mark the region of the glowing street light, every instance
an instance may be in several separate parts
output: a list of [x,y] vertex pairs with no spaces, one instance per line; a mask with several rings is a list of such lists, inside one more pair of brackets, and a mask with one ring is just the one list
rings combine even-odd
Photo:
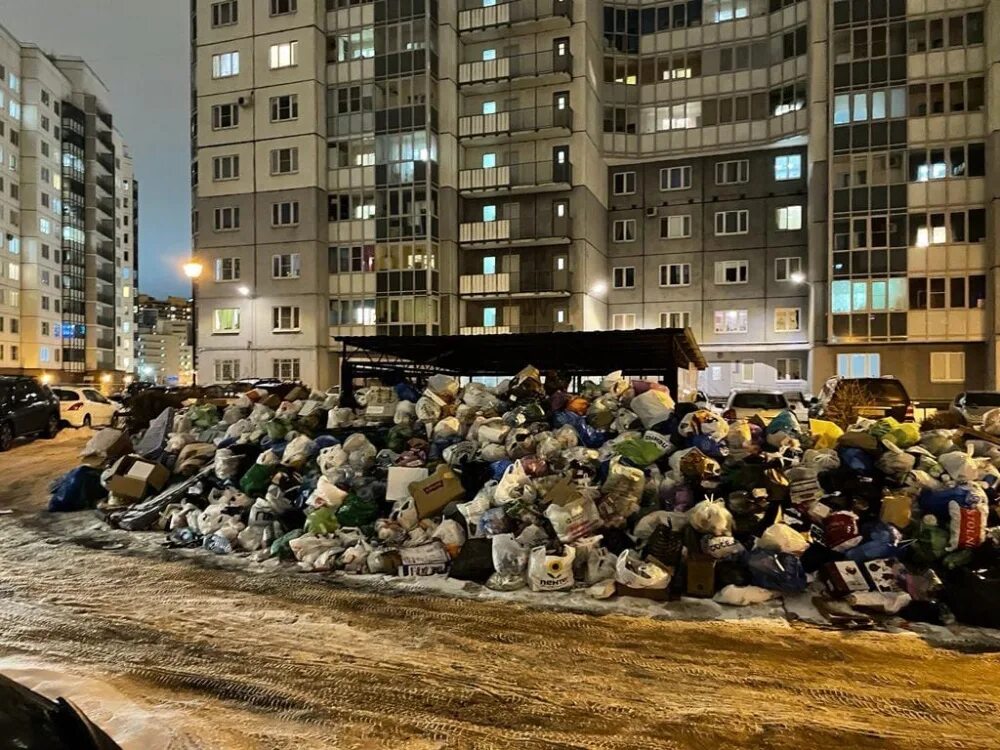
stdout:
[[245,297],[249,297],[251,291],[249,287],[245,286],[240,286],[237,290],[240,295]]
[[188,278],[193,280],[199,278],[203,271],[203,264],[193,260],[183,264],[183,269],[184,273]]
[[806,274],[801,271],[797,271],[790,274],[790,279],[793,283],[797,284],[801,284],[806,283]]

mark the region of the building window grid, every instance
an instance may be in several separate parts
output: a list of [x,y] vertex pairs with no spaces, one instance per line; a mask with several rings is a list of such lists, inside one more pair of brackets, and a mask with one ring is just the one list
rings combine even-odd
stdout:
[[619,266],[613,268],[613,288],[618,289],[630,289],[635,287],[636,275],[636,269],[632,266]]
[[734,160],[732,161],[718,162],[715,166],[715,181],[717,186],[736,184],[741,184],[749,182],[749,160]]
[[675,263],[673,264],[664,264],[659,266],[659,286],[664,287],[690,286],[691,282],[691,263]]

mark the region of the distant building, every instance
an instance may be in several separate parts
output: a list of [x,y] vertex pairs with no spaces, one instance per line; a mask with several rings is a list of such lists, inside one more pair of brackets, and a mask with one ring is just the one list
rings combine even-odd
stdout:
[[117,380],[134,369],[134,294],[138,264],[136,255],[138,190],[128,147],[114,126],[107,87],[83,59],[46,53],[34,45],[22,43],[0,25],[0,155],[4,168],[0,183],[0,374],[33,374],[63,381]]
[[141,327],[136,338],[136,377],[142,381],[170,385],[186,385],[192,383],[192,351],[189,338],[190,332],[190,321],[164,319],[156,321],[152,328]]
[[185,321],[189,323],[192,319],[192,306],[190,300],[182,297],[170,296],[164,299],[159,299],[146,294],[139,294],[137,301],[137,324],[140,329],[154,329],[158,321]]

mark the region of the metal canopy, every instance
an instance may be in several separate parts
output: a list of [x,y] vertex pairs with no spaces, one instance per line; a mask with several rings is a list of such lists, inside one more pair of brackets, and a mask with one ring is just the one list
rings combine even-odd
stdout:
[[708,365],[690,329],[650,329],[645,330],[476,335],[335,337],[343,346],[343,363],[363,369],[381,366],[415,374],[441,372],[456,375],[486,375],[509,376],[529,364],[543,370],[555,370],[574,375],[605,374],[619,369],[631,375],[662,375],[691,367],[702,370]]

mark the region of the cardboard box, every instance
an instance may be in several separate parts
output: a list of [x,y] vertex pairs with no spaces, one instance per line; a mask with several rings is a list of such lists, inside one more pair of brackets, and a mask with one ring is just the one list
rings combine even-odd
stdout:
[[687,564],[686,592],[688,596],[709,598],[715,594],[715,568],[716,560],[710,556],[699,554],[693,554],[688,557]]
[[561,506],[566,506],[580,499],[581,494],[577,485],[571,478],[562,478],[554,484],[544,496],[545,501]]
[[900,590],[892,560],[881,559],[858,563],[846,561],[828,563],[821,571],[821,576],[832,594],[839,596],[846,596],[852,593],[870,591],[884,593],[894,593]]
[[629,596],[648,599],[655,601],[668,601],[670,597],[669,587],[660,589],[642,588],[635,588],[629,587],[616,581],[615,584],[615,593],[620,596]]
[[462,484],[457,474],[447,465],[443,464],[438,466],[434,474],[423,480],[411,483],[408,489],[420,518],[424,518],[434,515],[439,512],[450,503],[465,499]]
[[86,464],[100,467],[106,461],[114,461],[132,452],[133,446],[129,436],[123,431],[112,429],[101,429],[88,442],[80,454]]
[[128,455],[120,458],[112,467],[112,475],[108,483],[109,490],[116,496],[134,500],[141,500],[148,494],[150,490],[159,491],[163,489],[170,479],[171,473],[167,468],[158,463],[147,460],[137,455]]
[[399,549],[400,563],[398,570],[399,576],[422,576],[446,573],[449,567],[450,559],[446,550],[440,542],[433,542],[415,547]]
[[390,502],[407,499],[410,495],[409,486],[425,479],[430,475],[425,467],[393,467],[388,468],[386,498]]

